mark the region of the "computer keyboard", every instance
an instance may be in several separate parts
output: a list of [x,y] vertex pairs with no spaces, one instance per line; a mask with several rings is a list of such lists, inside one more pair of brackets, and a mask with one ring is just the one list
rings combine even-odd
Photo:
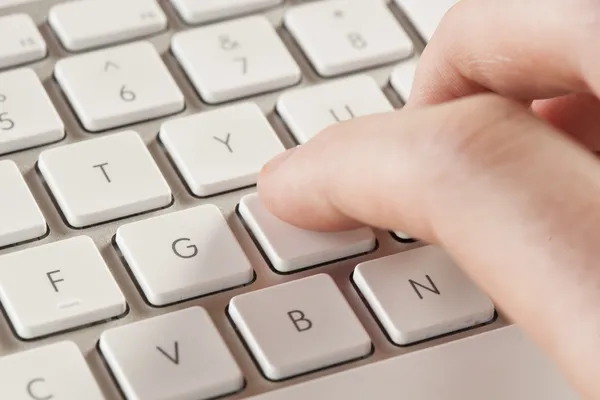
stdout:
[[409,96],[418,57],[443,14],[455,0],[0,0],[0,308],[0,400],[195,400],[212,398],[271,400],[328,399],[532,399],[561,400],[578,398],[550,363],[441,250],[400,233],[364,228],[337,233],[311,232],[296,228],[272,216],[257,197],[255,183],[262,165],[283,150],[308,141],[326,127],[349,119],[399,109]]

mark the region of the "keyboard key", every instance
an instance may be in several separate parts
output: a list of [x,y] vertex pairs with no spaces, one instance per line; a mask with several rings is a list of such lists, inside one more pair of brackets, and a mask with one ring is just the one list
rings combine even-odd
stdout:
[[93,241],[87,236],[76,237],[0,256],[0,299],[18,335],[25,339],[31,339],[119,316],[126,311],[125,299]]
[[13,14],[4,17],[0,17],[0,37],[3,39],[0,42],[0,69],[7,68],[43,59],[47,53],[47,46],[36,25],[31,17],[25,14]]
[[172,42],[172,50],[201,97],[209,103],[219,103],[284,88],[298,83],[301,78],[301,71],[267,18],[262,16],[253,16],[181,32],[175,35]]
[[279,219],[267,211],[262,204],[257,194],[253,193],[243,197],[239,205],[239,213],[266,254],[273,268],[280,272],[292,272],[305,268],[368,252],[374,249],[376,245],[376,238],[373,231],[369,228],[361,228],[349,231],[339,232],[319,232],[309,231],[297,228]]
[[426,1],[420,0],[394,0],[399,8],[405,13],[408,18],[415,26],[415,27],[424,40],[429,41],[432,37],[437,27],[448,10],[460,0],[430,0]]
[[473,284],[440,248],[433,246],[427,246],[359,264],[355,271],[353,279],[393,342],[399,345],[410,344],[487,322],[493,319],[495,311],[493,303],[480,289]]
[[24,180],[16,164],[10,160],[0,161],[0,187],[2,187],[2,191],[8,195],[0,196],[0,247],[6,246],[34,239],[43,236],[47,231],[47,227],[45,219],[41,211]]
[[0,358],[0,374],[2,381],[0,388],[0,398],[4,399],[43,400],[104,400],[102,393],[87,365],[86,361],[75,343],[67,341],[62,341]]
[[104,331],[100,340],[101,351],[127,399],[132,400],[169,400],[174,399],[189,400],[213,398],[240,390],[244,384],[244,378],[230,351],[221,337],[209,315],[202,307],[193,307]]
[[37,1],[41,1],[39,0],[0,0],[0,9],[5,8],[12,7],[10,6],[15,6],[32,2]]
[[303,144],[327,127],[336,123],[358,117],[373,114],[393,111],[394,109],[374,79],[366,75],[358,75],[304,88],[288,91],[280,97],[276,107],[278,112],[298,143]]
[[418,60],[414,59],[396,66],[391,74],[390,83],[392,87],[400,97],[405,104],[409,98],[412,89],[414,77],[416,72]]
[[170,214],[164,215],[122,226],[117,231],[116,240],[120,250],[150,303],[157,307],[249,283],[253,278],[253,270],[249,261],[228,225],[222,213],[216,206],[207,204]]
[[206,0],[202,1],[192,0],[171,0],[182,19],[189,24],[197,24],[209,22],[262,10],[281,4],[284,0],[229,0],[225,2],[221,0]]
[[405,242],[411,242],[416,240],[404,232],[398,231],[392,231],[393,235],[397,240]]
[[55,5],[50,10],[48,17],[48,22],[59,38],[65,48],[71,51],[79,51],[101,46],[113,44],[123,41],[135,39],[162,31],[167,28],[167,19],[156,0],[78,0]]
[[90,131],[100,131],[164,116],[181,111],[184,107],[184,97],[153,45],[148,42],[138,42],[70,57],[56,62],[55,76],[84,127]]
[[5,154],[61,140],[65,136],[64,125],[39,79],[33,70],[25,68],[5,72],[0,74],[0,154]]
[[401,242],[413,242],[416,240],[415,239],[403,232],[397,231],[393,231],[392,234],[393,238]]
[[390,400],[402,399],[421,400],[442,399],[447,400],[514,399],[575,400],[581,399],[565,379],[561,372],[517,326],[510,326],[427,349],[354,368],[342,372],[250,397],[246,400],[297,400],[331,398],[347,400],[362,400],[367,399]]
[[408,36],[382,1],[361,1],[330,0],[303,4],[292,8],[285,16],[285,25],[304,51],[319,74],[328,77],[386,64],[409,56],[413,51],[413,44]]
[[161,128],[160,137],[170,155],[192,192],[197,196],[209,196],[228,191],[254,185],[261,169],[266,162],[285,149],[278,137],[258,106],[253,103],[245,103],[168,121]]
[[331,277],[325,274],[321,274],[237,296],[230,301],[229,312],[231,317],[267,378],[274,380],[280,380],[365,356],[370,353],[372,346],[370,338]]
[[80,228],[129,216],[167,206],[172,202],[171,190],[139,135],[133,131],[126,131],[47,150],[40,155],[38,165],[47,184],[69,224],[75,227]]

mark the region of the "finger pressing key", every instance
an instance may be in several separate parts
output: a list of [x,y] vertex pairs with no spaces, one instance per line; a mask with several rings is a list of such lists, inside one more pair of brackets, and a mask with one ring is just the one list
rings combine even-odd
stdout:
[[570,138],[536,117],[522,104],[491,95],[478,95],[439,105],[359,118],[332,126],[273,165],[267,165],[259,180],[259,193],[266,207],[282,220],[306,229],[331,231],[366,225],[401,231],[429,242],[441,245],[475,282],[558,363],[580,392],[590,398],[600,398],[600,385],[596,379],[600,352],[600,269],[596,268],[600,237],[600,166],[594,157]]

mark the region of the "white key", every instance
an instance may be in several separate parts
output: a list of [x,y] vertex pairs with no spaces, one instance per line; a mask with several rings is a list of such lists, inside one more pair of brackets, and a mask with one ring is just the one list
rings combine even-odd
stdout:
[[304,88],[288,91],[281,96],[277,104],[277,111],[297,141],[301,144],[306,142],[327,127],[336,123],[358,117],[373,114],[393,111],[393,107],[373,78],[367,75],[359,75]]
[[262,16],[253,16],[181,32],[175,35],[172,42],[172,50],[201,97],[209,103],[219,103],[275,90],[296,84],[301,78],[301,71],[267,18]]
[[162,31],[167,28],[167,19],[156,0],[79,0],[54,5],[50,10],[48,17],[48,22],[59,38],[65,48],[71,51],[79,51],[101,46],[113,44],[123,41],[135,39]]
[[429,41],[432,37],[442,19],[449,9],[456,4],[460,0],[429,0],[425,1],[421,0],[394,0],[398,6],[415,26],[417,30],[424,40]]
[[242,373],[207,312],[202,307],[192,307],[182,310],[107,330],[102,335],[99,342],[102,353],[128,400],[191,400],[212,398],[238,391],[243,387],[244,381]]
[[0,196],[0,247],[6,246],[34,239],[43,236],[47,231],[47,227],[45,219],[40,209],[25,182],[16,164],[10,160],[0,161],[0,186],[6,195]]
[[253,278],[253,269],[248,259],[233,234],[220,210],[216,206],[207,204],[170,214],[164,215],[122,226],[117,230],[116,241],[129,267],[150,303],[157,307],[249,283]]
[[495,311],[493,303],[452,261],[440,248],[433,246],[427,246],[363,263],[358,265],[353,276],[354,281],[392,340],[398,345],[406,345],[487,322],[493,319]]
[[173,4],[184,21],[189,24],[199,24],[237,16],[244,14],[263,10],[281,4],[283,0],[230,0],[226,1],[220,0],[205,0],[201,1],[193,0],[171,0]]
[[418,61],[417,59],[413,59],[396,66],[391,74],[390,83],[392,87],[400,97],[405,104],[409,98],[412,88]]
[[160,137],[173,160],[192,192],[197,196],[204,197],[256,184],[258,174],[265,163],[285,149],[278,137],[258,106],[253,103],[245,103],[168,121],[161,128]]
[[0,374],[2,381],[0,388],[0,398],[4,399],[43,400],[104,400],[104,397],[83,356],[75,343],[68,341],[62,341],[0,358]]
[[100,131],[164,116],[181,111],[184,107],[184,97],[153,45],[148,42],[138,42],[62,59],[57,62],[54,75],[85,128],[90,131]]
[[0,0],[0,9],[15,6],[32,2],[37,1],[41,1],[39,0]]
[[14,14],[0,17],[0,36],[2,39],[0,42],[0,69],[11,67],[39,60],[45,57],[47,53],[47,46],[36,25],[31,17],[25,14]]
[[314,67],[320,75],[329,77],[389,63],[409,56],[413,51],[412,41],[393,16],[384,2],[368,0],[330,0],[319,2],[312,2],[294,7],[285,16],[285,25],[307,55]]
[[330,276],[325,274],[320,274],[237,296],[231,300],[229,308],[230,315],[265,375],[272,380],[279,380],[362,357],[370,353],[372,346],[369,336]]
[[41,153],[38,164],[45,180],[69,224],[77,228],[93,225],[168,206],[172,200],[171,190],[139,135],[133,131],[126,131],[47,150]]
[[239,204],[239,212],[267,256],[274,269],[281,272],[290,272],[309,267],[368,252],[374,249],[376,245],[376,238],[373,231],[369,228],[362,228],[341,232],[315,232],[301,229],[293,226],[279,219],[269,212],[262,204],[257,194],[253,193],[243,197]]
[[0,74],[0,154],[5,154],[61,140],[65,136],[64,125],[39,79],[33,70],[25,68],[5,72]]
[[0,299],[18,335],[25,339],[31,339],[119,316],[126,311],[126,301],[93,241],[88,236],[79,236],[72,238],[0,256]]
[[442,399],[447,400],[512,399],[576,400],[580,398],[550,359],[515,326],[510,326],[427,349],[377,362],[263,394],[250,397],[246,400],[298,400],[331,398],[347,400],[362,400],[366,399],[393,400],[403,399],[418,400]]
[[399,231],[393,231],[393,236],[397,239],[401,241],[407,242],[411,242],[415,240],[414,238],[413,238],[409,235],[403,232]]

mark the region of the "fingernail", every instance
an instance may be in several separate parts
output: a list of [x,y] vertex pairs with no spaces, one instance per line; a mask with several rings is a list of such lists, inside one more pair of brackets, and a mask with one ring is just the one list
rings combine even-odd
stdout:
[[264,165],[263,172],[270,173],[274,171],[281,166],[281,164],[296,150],[296,146],[284,152],[279,154]]

